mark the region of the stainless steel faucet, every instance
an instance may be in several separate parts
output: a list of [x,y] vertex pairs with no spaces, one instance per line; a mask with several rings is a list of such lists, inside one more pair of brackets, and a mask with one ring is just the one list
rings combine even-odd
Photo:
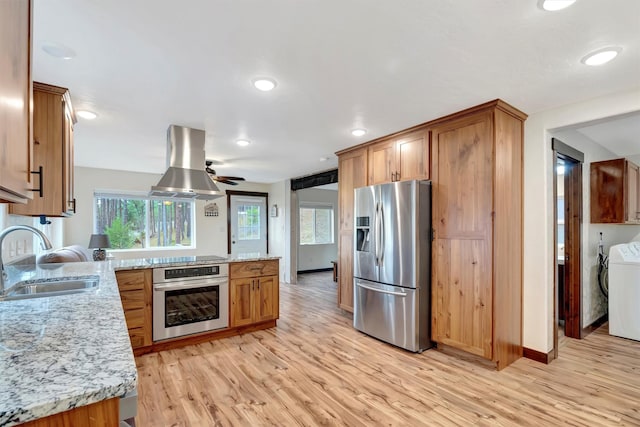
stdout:
[[41,240],[41,244],[43,249],[47,250],[52,248],[52,244],[48,238],[44,233],[37,229],[33,227],[25,225],[15,225],[7,228],[0,233],[0,296],[3,296],[5,292],[5,280],[7,280],[7,275],[5,271],[4,264],[2,258],[2,245],[5,237],[12,232],[20,230],[30,231],[39,236]]

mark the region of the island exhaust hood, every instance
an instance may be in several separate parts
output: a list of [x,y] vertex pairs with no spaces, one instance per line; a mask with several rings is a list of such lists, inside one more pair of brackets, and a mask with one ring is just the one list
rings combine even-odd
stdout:
[[167,170],[156,185],[151,187],[150,196],[168,198],[208,200],[219,198],[225,194],[215,184],[205,170],[205,131],[174,125],[170,125],[167,131]]

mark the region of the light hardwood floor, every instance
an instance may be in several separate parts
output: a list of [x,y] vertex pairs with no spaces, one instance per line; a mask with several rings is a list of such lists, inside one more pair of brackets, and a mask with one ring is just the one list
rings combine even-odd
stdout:
[[546,365],[522,358],[499,373],[464,357],[455,357],[435,349],[415,355],[378,341],[354,330],[351,325],[351,316],[336,308],[336,289],[330,274],[301,275],[300,285],[281,284],[281,316],[277,328],[139,357],[139,410],[136,426],[295,426],[336,425],[359,426],[391,425],[398,426],[495,426],[591,426],[640,425],[640,343],[608,336],[606,325],[582,340],[562,339],[559,360]]

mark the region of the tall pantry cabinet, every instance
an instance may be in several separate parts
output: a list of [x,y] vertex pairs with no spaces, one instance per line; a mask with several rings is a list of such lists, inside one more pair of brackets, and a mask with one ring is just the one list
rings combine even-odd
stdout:
[[493,361],[500,370],[522,356],[523,164],[523,123],[527,116],[499,99],[428,123],[431,131],[433,201],[432,206],[434,237],[432,256],[432,340],[463,350]]
[[343,153],[339,157],[339,236],[338,251],[339,255],[338,272],[338,307],[353,313],[353,256],[354,210],[354,188],[367,186],[367,147]]

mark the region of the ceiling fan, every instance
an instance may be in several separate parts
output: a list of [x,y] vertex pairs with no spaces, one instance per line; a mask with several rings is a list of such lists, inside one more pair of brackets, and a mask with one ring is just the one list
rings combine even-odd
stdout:
[[238,183],[233,181],[245,181],[244,177],[222,176],[218,176],[215,170],[210,167],[216,162],[210,160],[206,160],[205,163],[206,165],[205,170],[210,176],[213,181],[225,184],[232,185],[238,185]]

